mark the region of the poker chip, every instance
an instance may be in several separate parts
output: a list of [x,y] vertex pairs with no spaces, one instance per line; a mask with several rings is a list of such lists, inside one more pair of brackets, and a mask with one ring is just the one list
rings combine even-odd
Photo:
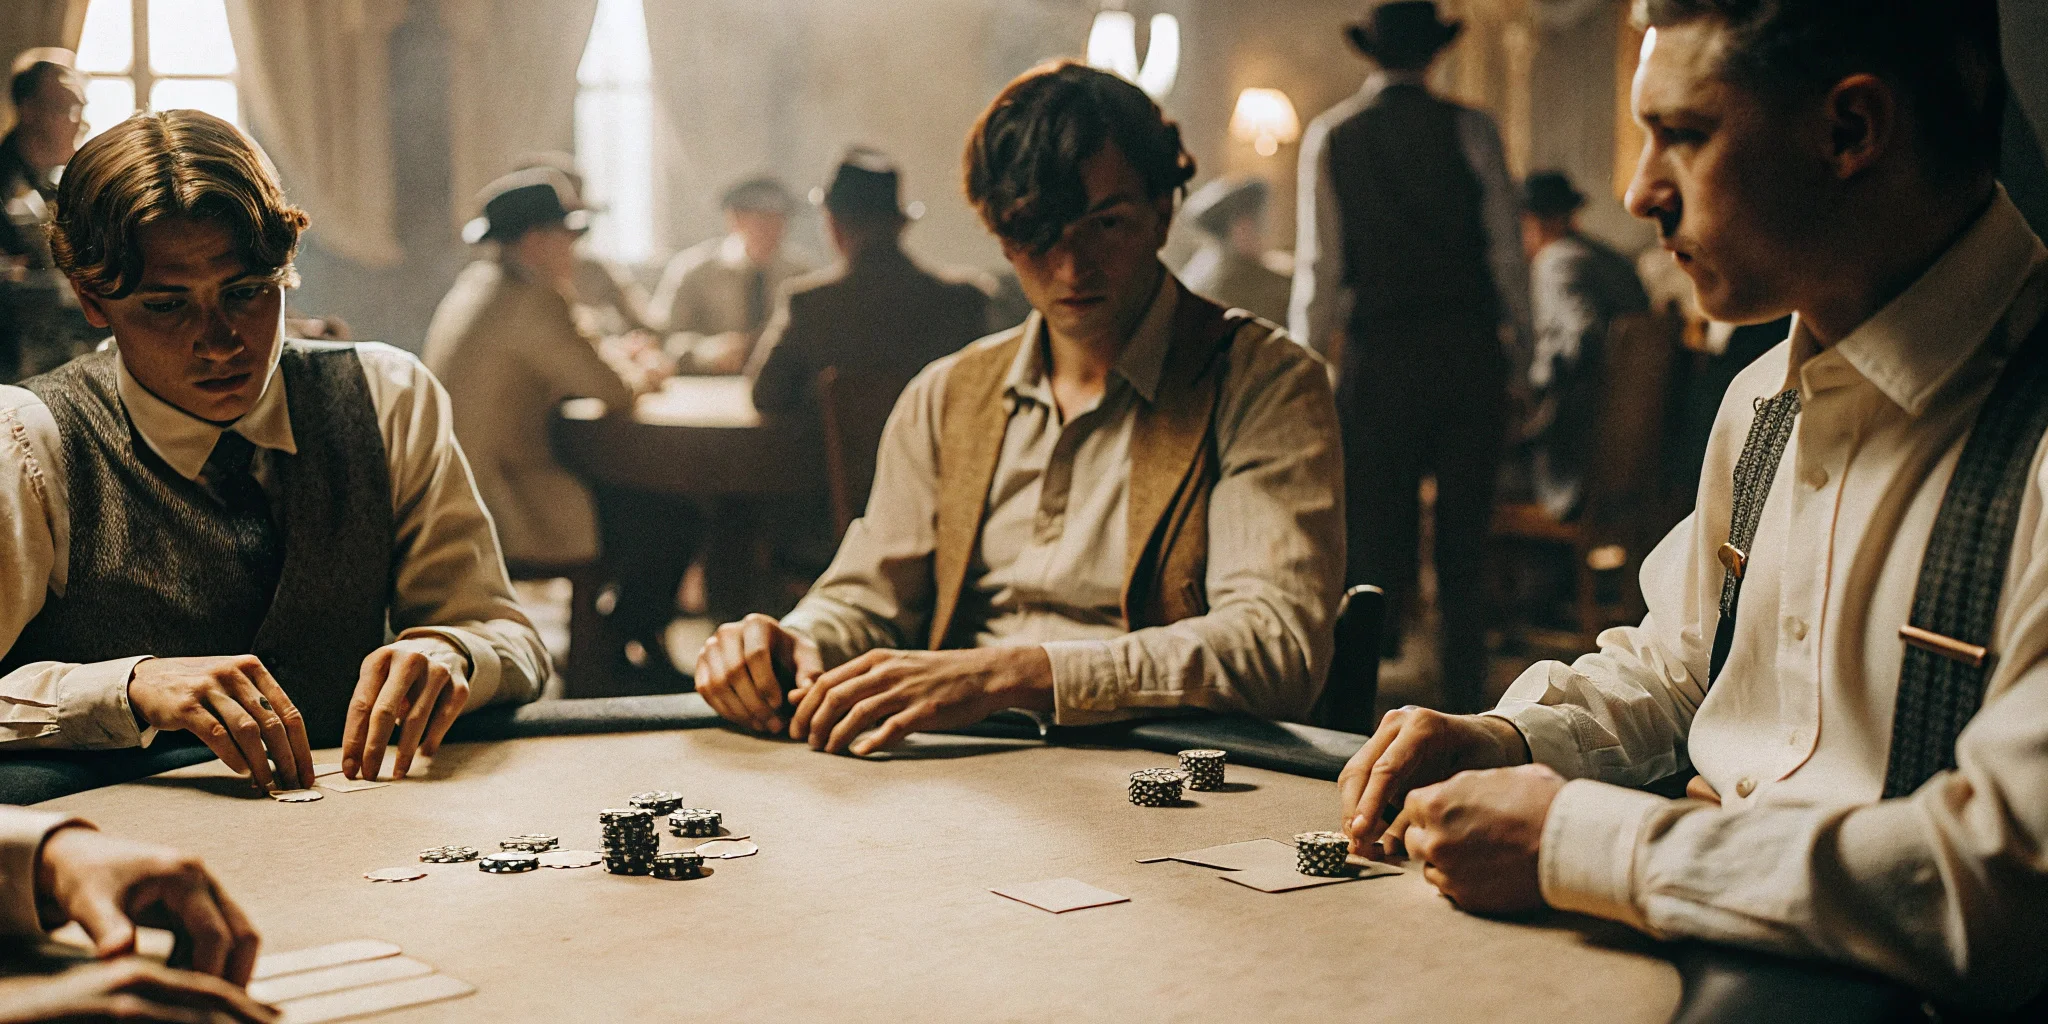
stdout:
[[501,850],[541,853],[556,849],[559,845],[559,839],[555,836],[543,834],[521,834],[500,841],[499,846]]
[[683,808],[671,813],[668,818],[671,834],[681,837],[694,837],[699,838],[716,836],[722,824],[722,815],[719,811],[701,808]]
[[451,845],[428,848],[419,852],[419,860],[428,863],[457,863],[475,860],[479,857],[479,850],[465,845]]
[[1326,831],[1300,833],[1294,837],[1297,852],[1297,871],[1301,874],[1322,877],[1337,877],[1346,873],[1349,838],[1342,833]]
[[1179,752],[1180,769],[1188,775],[1188,788],[1197,791],[1212,791],[1221,789],[1225,778],[1226,752],[1218,749],[1192,749]]
[[704,875],[704,857],[694,852],[672,852],[657,855],[653,860],[649,872],[654,877],[666,880],[684,880],[698,878]]
[[372,871],[365,873],[364,877],[374,882],[395,883],[415,881],[427,877],[427,872],[419,868],[389,868]]
[[645,875],[650,873],[654,859],[659,852],[660,841],[656,830],[654,813],[644,808],[606,810],[600,813],[601,833],[600,854],[606,873],[627,875]]
[[684,798],[680,793],[673,791],[648,791],[628,797],[628,803],[633,807],[647,810],[654,814],[661,815],[672,813],[681,805]]
[[538,858],[540,866],[553,869],[577,869],[590,867],[601,863],[603,858],[599,853],[583,850],[559,850],[540,854]]
[[479,870],[488,873],[521,873],[536,870],[540,866],[539,857],[535,854],[528,852],[503,852],[483,856],[478,861]]
[[1153,807],[1168,806],[1179,801],[1181,797],[1183,784],[1187,781],[1187,773],[1176,769],[1153,768],[1140,770],[1132,773],[1129,780],[1129,799],[1134,805]]
[[282,803],[305,803],[317,801],[323,799],[323,794],[316,790],[311,789],[273,790],[269,795],[276,801]]

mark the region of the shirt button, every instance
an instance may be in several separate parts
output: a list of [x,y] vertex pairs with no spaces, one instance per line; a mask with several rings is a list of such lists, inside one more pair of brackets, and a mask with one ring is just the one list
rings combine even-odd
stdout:
[[1753,778],[1745,777],[1737,781],[1735,792],[1738,798],[1747,798],[1754,792],[1757,783]]
[[1785,623],[1785,629],[1788,635],[1795,641],[1803,641],[1806,637],[1808,629],[1806,623],[1798,617],[1788,617]]
[[1817,490],[1825,486],[1829,480],[1829,472],[1823,467],[1817,465],[1810,468],[1806,473],[1805,480],[1809,487]]

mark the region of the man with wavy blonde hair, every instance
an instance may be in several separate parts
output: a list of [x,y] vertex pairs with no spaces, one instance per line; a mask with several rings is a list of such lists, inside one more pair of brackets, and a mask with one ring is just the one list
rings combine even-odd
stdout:
[[147,747],[161,730],[186,730],[261,787],[311,787],[311,745],[342,744],[345,773],[374,777],[396,732],[396,770],[403,776],[418,751],[432,752],[460,712],[496,700],[531,700],[544,677],[546,659],[534,629],[514,603],[496,539],[454,435],[442,388],[416,359],[389,346],[322,344],[284,338],[282,292],[298,283],[292,260],[308,218],[285,198],[263,153],[233,125],[199,111],[176,110],[130,118],[85,145],[72,161],[57,194],[50,249],[91,323],[113,333],[114,346],[0,392],[0,518],[13,526],[0,558],[0,749]]

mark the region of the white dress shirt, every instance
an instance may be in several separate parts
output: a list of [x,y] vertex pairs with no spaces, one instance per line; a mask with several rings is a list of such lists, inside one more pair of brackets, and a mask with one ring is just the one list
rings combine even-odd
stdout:
[[[2048,571],[2048,471],[2035,451],[1991,646],[1998,656],[1981,711],[1959,737],[1956,769],[1938,774],[1911,797],[1881,801],[1903,645],[1896,631],[1909,618],[1923,553],[1965,439],[2006,358],[2035,326],[2048,295],[2048,253],[2001,190],[1986,213],[1915,284],[1837,344],[1823,350],[1804,326],[1733,381],[1715,425],[1695,511],[1646,558],[1641,577],[1649,612],[1640,625],[1604,632],[1599,653],[1530,667],[1493,712],[1518,726],[1534,758],[1571,778],[1548,813],[1539,865],[1543,896],[1553,906],[1617,919],[1662,937],[1695,937],[1861,964],[1940,994],[2000,1003],[2027,997],[2048,973]],[[1709,691],[1707,677],[1723,571],[1714,554],[1730,531],[1732,472],[1760,399],[1797,386],[1803,405],[1755,533],[1727,667]],[[1722,797],[1721,808],[1629,790],[1691,764]]]
[[[454,437],[446,393],[418,359],[386,344],[356,345],[389,460],[394,507],[396,572],[390,623],[403,647],[420,651],[468,678],[471,710],[497,700],[524,701],[535,698],[551,664],[532,624],[515,602],[490,518],[479,501],[468,465]],[[69,565],[70,509],[57,425],[41,399],[23,388],[0,386],[0,519],[7,533],[0,537],[0,649],[11,647],[51,593],[63,594]],[[127,701],[132,668],[150,654],[139,650],[135,656],[91,664],[36,662],[0,677],[0,748],[114,748],[149,744],[156,731],[140,729]],[[173,471],[196,481],[224,428],[188,415],[147,391],[119,364],[119,396],[137,432]],[[276,483],[267,452],[296,453],[284,380],[273,359],[269,382],[254,407],[230,428],[257,446],[251,472],[274,498]]]
[[[1359,92],[1314,118],[1304,134],[1299,157],[1297,239],[1289,329],[1295,339],[1335,362],[1339,354],[1331,352],[1330,340],[1346,329],[1353,298],[1345,281],[1343,223],[1327,142],[1329,132],[1370,105],[1386,87],[1399,84],[1427,87],[1423,72],[1380,72],[1372,74]],[[1530,337],[1532,320],[1526,262],[1520,239],[1519,200],[1507,167],[1498,129],[1488,114],[1463,108],[1457,122],[1460,149],[1482,188],[1482,220],[1488,239],[1488,264],[1502,303],[1502,316],[1524,342]]]
[[37,936],[43,934],[35,896],[36,870],[43,841],[60,826],[86,823],[65,813],[0,806],[0,937]]

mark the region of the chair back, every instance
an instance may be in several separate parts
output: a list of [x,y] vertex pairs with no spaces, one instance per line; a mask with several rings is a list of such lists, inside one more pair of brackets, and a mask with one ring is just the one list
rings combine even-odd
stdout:
[[1335,631],[1335,648],[1328,679],[1309,720],[1311,725],[1368,735],[1376,728],[1375,714],[1382,634],[1386,613],[1385,593],[1378,586],[1362,585],[1349,588],[1340,602]]
[[828,488],[833,513],[836,539],[842,539],[853,520],[864,512],[872,485],[882,433],[895,404],[912,377],[900,371],[868,370],[846,367],[829,367],[819,372],[815,381],[824,439]]
[[1665,431],[1665,402],[1674,359],[1681,346],[1682,323],[1664,314],[1641,313],[1616,316],[1610,323],[1603,368],[1599,417],[1585,465],[1586,518],[1603,532],[1626,535],[1616,538],[1635,551],[1638,529],[1628,529],[1631,523],[1657,533],[1670,524],[1640,522],[1646,514],[1659,507],[1661,440]]

